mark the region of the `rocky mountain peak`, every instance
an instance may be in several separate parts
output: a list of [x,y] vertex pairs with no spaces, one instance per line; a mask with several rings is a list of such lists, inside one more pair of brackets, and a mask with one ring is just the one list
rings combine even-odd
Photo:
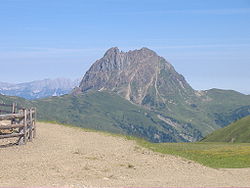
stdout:
[[183,76],[177,73],[172,65],[163,58],[159,56],[153,51],[145,47],[138,50],[136,50],[125,52],[120,51],[117,47],[112,47],[103,55],[105,56],[95,62],[86,73],[82,80],[79,88],[82,92],[86,92],[90,90],[107,90],[115,92],[128,100],[138,104],[155,105],[164,104],[172,100],[173,96],[178,95],[185,95],[193,92],[193,90],[185,80]]
[[153,51],[145,47],[142,48],[138,50],[131,50],[127,52],[120,51],[118,47],[113,47],[109,49],[108,49],[104,55],[103,59],[104,58],[113,58],[117,56],[129,56],[133,57],[133,56],[137,58],[140,57],[147,58],[145,57],[156,56],[158,55]]
[[151,56],[156,55],[157,56],[156,52],[155,52],[152,50],[148,48],[144,47],[139,50],[136,50],[140,53],[144,53],[143,54]]
[[119,51],[118,47],[113,47],[109,49],[108,49],[104,55],[104,57],[108,57],[116,55],[120,53],[120,49]]

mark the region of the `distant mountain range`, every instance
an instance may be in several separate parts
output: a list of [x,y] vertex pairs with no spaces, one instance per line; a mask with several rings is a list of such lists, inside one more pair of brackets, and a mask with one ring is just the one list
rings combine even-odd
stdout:
[[0,101],[6,102],[17,101],[21,104],[27,106],[36,106],[38,109],[38,118],[42,120],[52,121],[56,121],[60,123],[70,124],[82,127],[141,137],[153,142],[191,142],[199,140],[215,130],[226,126],[232,122],[245,116],[250,115],[250,96],[242,94],[238,92],[230,90],[213,89],[204,91],[196,91],[190,86],[182,75],[176,72],[173,66],[162,57],[158,56],[155,52],[147,48],[125,52],[120,51],[118,48],[111,48],[105,53],[103,57],[95,62],[85,74],[79,85],[68,95],[47,98],[31,101],[24,100],[19,98],[13,97],[0,96]]
[[11,96],[17,96],[22,97],[26,99],[35,99],[44,98],[52,96],[59,96],[70,93],[73,88],[79,85],[80,79],[76,80],[74,80],[63,78],[59,78],[55,79],[47,79],[29,82],[17,84],[6,83],[0,82],[0,94]]

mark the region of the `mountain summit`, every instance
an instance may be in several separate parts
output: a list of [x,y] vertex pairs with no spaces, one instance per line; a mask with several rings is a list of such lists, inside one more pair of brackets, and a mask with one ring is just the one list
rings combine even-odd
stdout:
[[[107,96],[119,95],[124,100],[130,101],[135,106],[149,111],[142,114],[143,118],[148,118],[152,122],[148,124],[150,128],[146,129],[145,122],[138,120],[138,114],[137,117],[129,115],[126,120],[124,111],[110,119],[120,119],[119,123],[112,124],[113,127],[120,127],[130,134],[149,135],[150,139],[157,142],[168,141],[196,141],[215,130],[226,125],[240,117],[243,117],[249,113],[250,105],[249,97],[236,92],[230,91],[219,90],[197,91],[192,88],[181,74],[177,73],[172,65],[162,57],[155,52],[147,48],[125,52],[121,51],[116,47],[108,49],[101,59],[97,60],[84,75],[79,87],[74,89],[73,94],[85,93],[79,96],[87,96],[91,93],[99,93],[98,96],[104,93],[109,93]],[[116,101],[112,101],[115,105],[124,107],[124,104]],[[109,111],[105,116],[109,117]],[[156,124],[153,129],[152,124]],[[142,110],[137,111],[141,114]]]
[[197,113],[192,108],[191,104],[196,107],[193,103],[200,100],[199,96],[197,96],[197,92],[188,84],[183,76],[175,71],[174,67],[162,57],[158,56],[157,53],[147,48],[125,52],[120,51],[117,47],[113,47],[106,52],[103,57],[95,62],[85,74],[80,84],[79,88],[75,89],[73,93],[87,93],[90,91],[106,91],[118,94],[119,95],[129,101],[152,111],[160,121],[164,122],[163,130],[167,130],[170,127],[177,131],[183,140],[190,141],[196,140],[201,138],[201,130],[203,129],[208,130],[209,128],[201,124],[193,125],[190,119],[191,116],[196,117]]
[[104,55],[103,57],[95,62],[86,73],[80,84],[80,90],[84,92],[92,90],[107,90],[115,92],[133,103],[153,106],[156,105],[163,105],[173,100],[173,97],[182,96],[193,95],[194,91],[186,81],[183,76],[177,73],[172,65],[163,58],[159,56],[153,51],[147,48],[141,48],[140,50],[136,50],[125,52],[120,51],[117,47],[109,49]]

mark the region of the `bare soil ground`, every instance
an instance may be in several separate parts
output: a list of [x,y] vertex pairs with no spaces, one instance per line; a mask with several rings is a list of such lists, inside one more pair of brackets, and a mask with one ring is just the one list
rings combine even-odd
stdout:
[[[124,187],[124,186],[169,187],[216,187],[245,187],[250,186],[250,169],[214,169],[203,166],[194,162],[170,155],[162,155],[140,147],[133,141],[129,141],[120,137],[116,137],[94,132],[86,132],[78,128],[74,128],[51,124],[38,123],[37,138],[26,145],[6,147],[0,147],[0,187],[12,187],[16,186],[23,187],[39,186],[62,187],[105,187],[109,186]],[[1,146],[7,141],[0,141]]]

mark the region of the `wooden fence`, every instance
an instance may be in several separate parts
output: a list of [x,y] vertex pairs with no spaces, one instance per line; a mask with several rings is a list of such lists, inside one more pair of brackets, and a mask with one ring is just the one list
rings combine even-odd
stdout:
[[6,104],[0,104],[0,107],[5,109],[4,110],[0,109],[0,121],[10,122],[10,123],[6,125],[1,125],[0,123],[0,139],[14,138],[17,137],[19,138],[17,142],[17,144],[26,144],[28,140],[29,141],[32,141],[33,137],[34,139],[36,135],[36,108],[32,108],[26,109],[28,108],[18,108],[18,106],[14,103],[10,105]]

